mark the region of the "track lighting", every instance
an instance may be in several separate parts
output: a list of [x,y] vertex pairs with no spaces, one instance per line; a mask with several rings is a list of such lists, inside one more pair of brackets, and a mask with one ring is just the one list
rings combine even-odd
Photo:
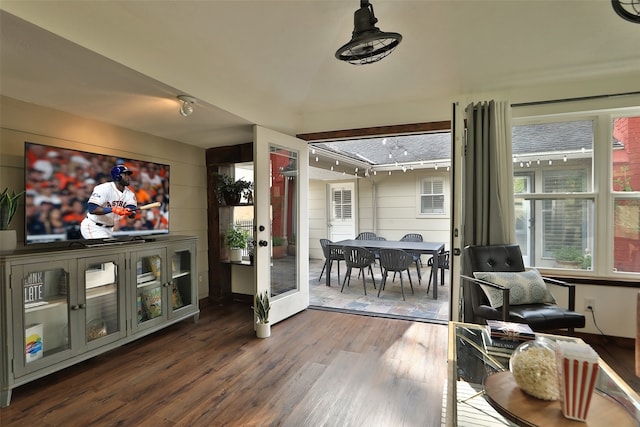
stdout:
[[181,108],[180,106],[179,113],[184,117],[186,117],[192,114],[194,110],[193,106],[195,105],[196,101],[196,99],[190,96],[184,95],[180,95],[176,97],[182,102]]

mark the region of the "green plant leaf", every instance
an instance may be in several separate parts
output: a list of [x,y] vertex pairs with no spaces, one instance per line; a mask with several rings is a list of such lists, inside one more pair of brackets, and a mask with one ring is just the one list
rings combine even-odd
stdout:
[[24,193],[24,191],[16,194],[13,190],[10,195],[7,187],[0,195],[0,230],[7,230],[10,223],[17,209],[19,203],[19,199]]

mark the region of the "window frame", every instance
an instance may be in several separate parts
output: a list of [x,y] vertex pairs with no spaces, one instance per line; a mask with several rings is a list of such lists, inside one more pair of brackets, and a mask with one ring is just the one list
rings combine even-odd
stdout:
[[[576,193],[527,194],[524,199],[541,200],[563,195],[575,198],[593,200],[593,217],[594,221],[592,263],[591,270],[561,270],[553,268],[537,268],[543,273],[551,276],[583,278],[588,280],[597,279],[605,279],[609,281],[627,281],[640,279],[640,273],[614,271],[613,235],[614,223],[614,201],[618,198],[629,198],[640,199],[640,192],[613,192],[613,171],[612,158],[613,122],[614,118],[640,116],[640,107],[608,108],[582,110],[574,105],[568,110],[569,105],[564,105],[565,110],[551,114],[542,106],[517,108],[513,108],[512,126],[580,120],[593,120],[592,185],[591,191]],[[517,194],[516,197],[522,198],[524,194]],[[561,110],[560,106],[555,106],[554,109]]]
[[[419,216],[427,216],[431,217],[439,215],[444,215],[446,211],[445,207],[446,201],[445,181],[444,177],[439,175],[435,176],[423,176],[418,179],[418,199],[417,208],[419,212]],[[437,211],[429,212],[423,212],[422,207],[422,197],[431,197],[433,201],[438,196],[442,196],[442,206],[441,211]],[[428,182],[430,184],[432,191],[431,193],[423,193],[424,184]],[[442,189],[442,193],[437,193],[433,191],[434,184],[438,183]]]

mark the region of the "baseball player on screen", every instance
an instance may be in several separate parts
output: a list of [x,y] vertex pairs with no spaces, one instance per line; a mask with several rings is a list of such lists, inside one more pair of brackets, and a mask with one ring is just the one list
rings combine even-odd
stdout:
[[112,181],[97,185],[94,189],[88,201],[88,212],[87,217],[81,222],[81,234],[86,239],[93,239],[108,238],[112,237],[114,224],[118,221],[120,216],[127,216],[133,218],[137,207],[137,201],[134,192],[129,189],[131,171],[125,165],[119,164],[112,168],[111,173]]

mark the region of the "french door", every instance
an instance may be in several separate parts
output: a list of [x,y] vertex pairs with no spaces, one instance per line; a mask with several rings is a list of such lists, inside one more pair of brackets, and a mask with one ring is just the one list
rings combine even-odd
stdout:
[[254,126],[254,204],[256,224],[255,279],[257,293],[268,292],[271,304],[269,320],[272,325],[307,308],[309,304],[308,251],[308,150],[306,142],[259,126]]

